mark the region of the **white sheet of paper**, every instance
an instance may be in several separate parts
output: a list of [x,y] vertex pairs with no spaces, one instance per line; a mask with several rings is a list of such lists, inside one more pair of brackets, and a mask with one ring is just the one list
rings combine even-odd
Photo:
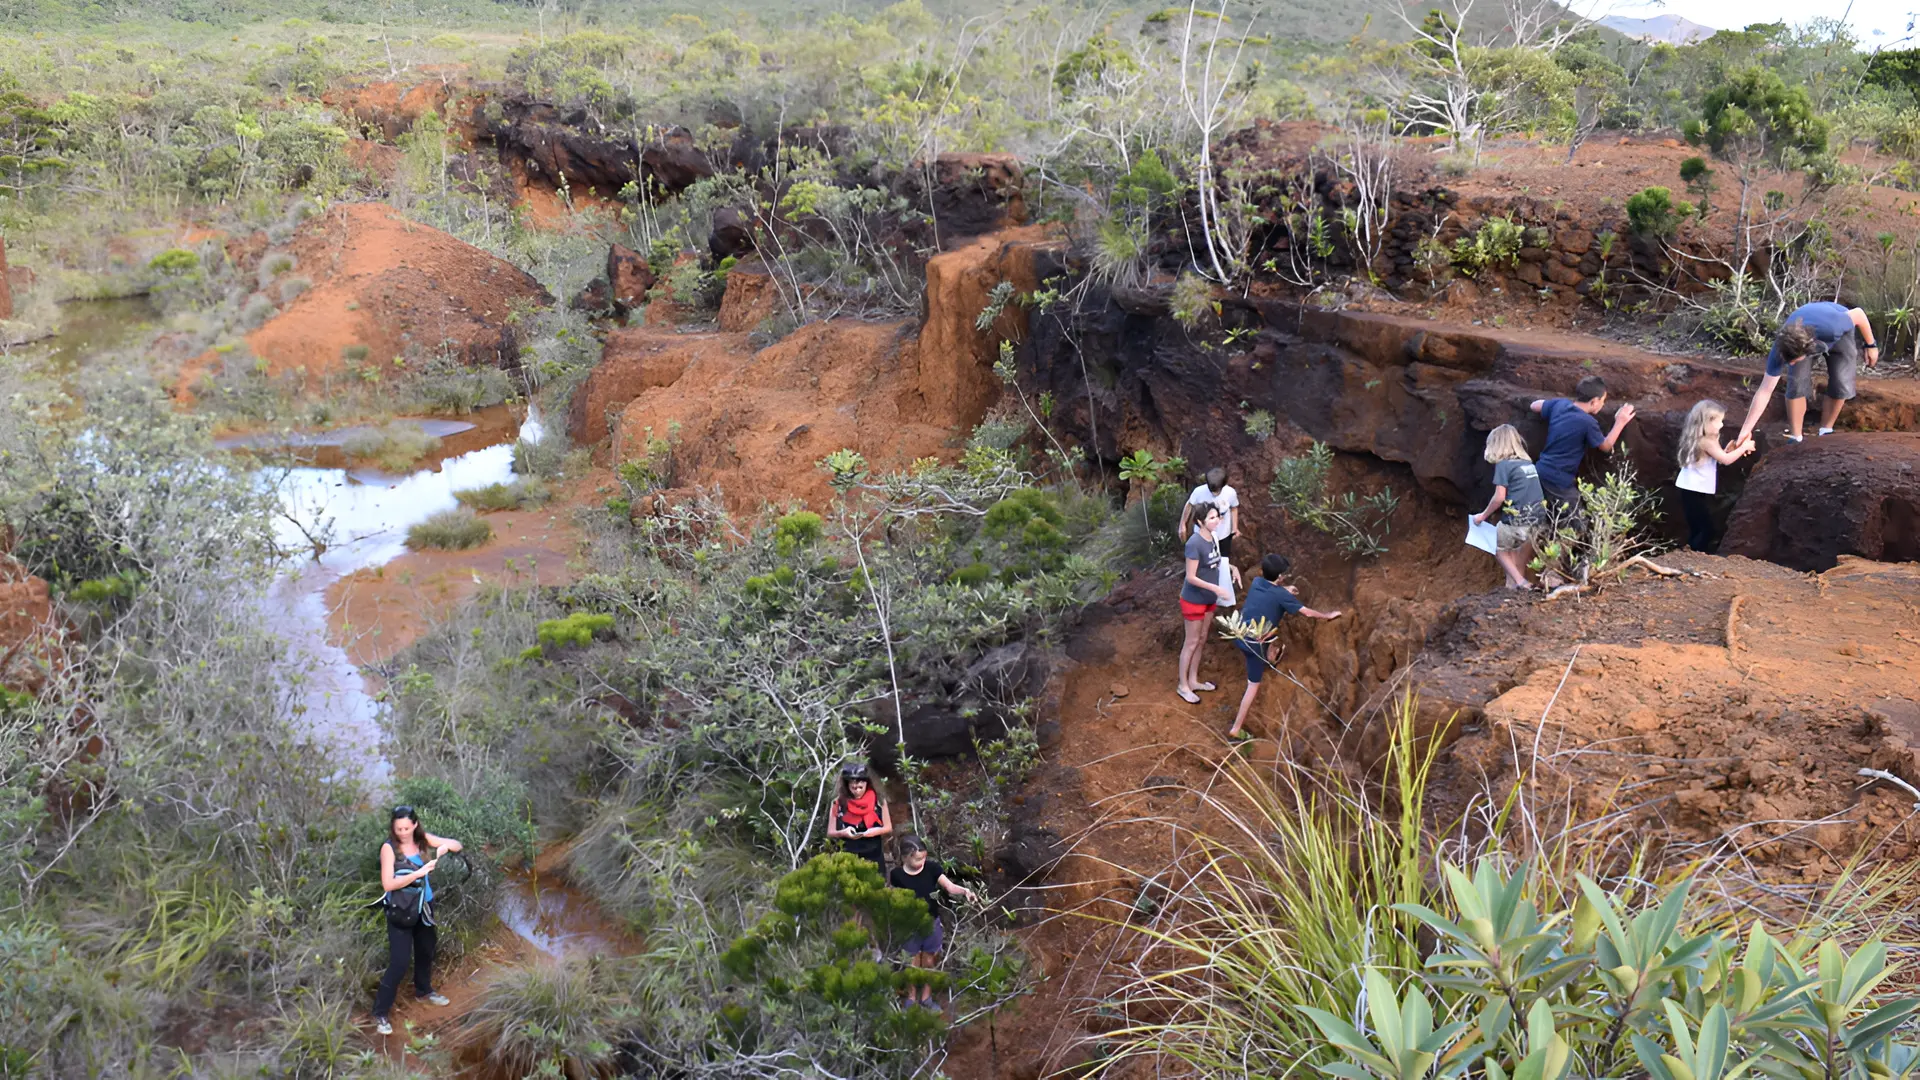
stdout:
[[1468,530],[1465,540],[1466,544],[1492,554],[1496,551],[1497,530],[1495,525],[1489,522],[1477,523],[1473,521],[1473,515],[1468,514]]

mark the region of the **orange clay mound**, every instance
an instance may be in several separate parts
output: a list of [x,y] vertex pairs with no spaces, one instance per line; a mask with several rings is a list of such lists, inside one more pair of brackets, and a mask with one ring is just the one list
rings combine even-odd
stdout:
[[[994,370],[996,333],[1017,337],[1024,329],[1024,309],[1010,304],[991,333],[974,326],[994,285],[1003,280],[1032,287],[1031,245],[1041,239],[1039,231],[1013,228],[929,261],[925,319],[879,322],[839,319],[807,325],[775,344],[756,350],[754,336],[744,332],[684,333],[656,325],[618,330],[608,336],[603,361],[575,396],[568,426],[575,441],[594,445],[612,436],[606,459],[615,464],[644,455],[649,436],[673,441],[674,486],[717,487],[735,512],[797,499],[817,506],[832,495],[818,460],[843,447],[859,451],[876,471],[898,470],[928,456],[951,460],[1000,394]],[[728,289],[765,288],[749,273]]]
[[[527,273],[444,232],[407,220],[382,203],[340,205],[305,225],[286,248],[298,261],[293,273],[310,279],[313,286],[245,338],[249,350],[273,377],[298,371],[314,377],[343,373],[350,360],[390,366],[397,357],[411,365],[447,353],[467,364],[517,364],[517,341],[506,319],[516,305],[546,305],[552,297]],[[180,385],[189,391],[216,358],[210,352],[187,364]]]

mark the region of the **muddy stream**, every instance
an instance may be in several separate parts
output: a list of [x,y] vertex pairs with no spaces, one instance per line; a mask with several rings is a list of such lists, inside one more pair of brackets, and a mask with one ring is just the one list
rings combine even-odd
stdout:
[[[287,642],[289,678],[296,681],[301,719],[344,765],[336,780],[358,780],[376,802],[388,798],[395,772],[383,749],[384,706],[361,670],[329,633],[327,588],[351,573],[384,565],[405,553],[407,529],[434,514],[458,506],[454,491],[512,481],[515,444],[540,442],[546,430],[538,408],[502,405],[480,410],[466,419],[400,418],[441,440],[441,448],[414,470],[401,475],[352,465],[340,448],[360,427],[222,438],[215,445],[228,450],[290,450],[307,465],[258,469],[258,481],[277,490],[281,510],[272,527],[283,551],[318,553],[291,559],[263,598],[266,625]],[[503,927],[529,951],[556,958],[619,951],[629,946],[615,921],[554,875],[528,869],[508,873],[496,912]],[[155,328],[158,314],[144,297],[62,303],[60,331],[18,353],[67,381],[93,363],[137,350]]]

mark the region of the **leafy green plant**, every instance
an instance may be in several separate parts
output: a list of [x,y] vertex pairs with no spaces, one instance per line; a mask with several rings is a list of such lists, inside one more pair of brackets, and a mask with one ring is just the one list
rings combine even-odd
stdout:
[[[1851,955],[1815,930],[1778,940],[1756,919],[1743,936],[1688,917],[1689,879],[1642,906],[1577,874],[1578,898],[1568,911],[1557,896],[1543,894],[1535,874],[1487,855],[1471,874],[1443,862],[1447,912],[1416,903],[1398,905],[1432,932],[1441,945],[1425,962],[1425,985],[1398,989],[1375,967],[1366,972],[1373,1040],[1327,1010],[1304,1008],[1345,1061],[1321,1066],[1327,1075],[1377,1077],[1460,1076],[1478,1068],[1488,1077],[1564,1078],[1576,1064],[1588,1075],[1620,1075],[1637,1067],[1658,1080],[1730,1080],[1746,1073],[1792,1077],[1909,1075],[1920,1063],[1920,1044],[1898,1044],[1893,1036],[1920,1008],[1920,998],[1876,995],[1889,974],[1884,943],[1870,938]],[[1430,1018],[1437,1014],[1453,1021],[1435,1031]]]
[[1272,436],[1276,429],[1276,419],[1271,411],[1263,409],[1255,409],[1244,415],[1244,430],[1257,441],[1264,442]]
[[1270,487],[1271,498],[1297,521],[1332,536],[1342,551],[1353,557],[1373,556],[1387,551],[1385,541],[1398,500],[1389,486],[1363,497],[1350,491],[1337,494],[1328,491],[1335,455],[1326,444],[1315,441],[1306,454],[1282,459]]
[[1682,222],[1694,212],[1692,204],[1682,201],[1677,203],[1672,199],[1670,189],[1659,186],[1650,186],[1628,198],[1625,205],[1630,227],[1639,235],[1657,239],[1668,239],[1675,233]]
[[1150,526],[1148,515],[1150,500],[1155,490],[1165,477],[1185,468],[1185,459],[1177,456],[1158,460],[1150,451],[1140,449],[1122,458],[1119,464],[1119,475],[1122,480],[1141,483],[1143,490],[1141,502],[1143,524]]
[[1623,459],[1599,484],[1580,480],[1581,506],[1579,514],[1553,512],[1536,539],[1536,554],[1531,564],[1550,588],[1567,582],[1585,586],[1597,575],[1616,570],[1636,554],[1651,548],[1652,542],[1647,529],[1660,517],[1658,494],[1639,485],[1632,465]]
[[1502,215],[1488,218],[1471,235],[1464,235],[1456,239],[1451,250],[1451,264],[1470,276],[1490,267],[1499,265],[1517,266],[1519,252],[1525,245],[1525,229],[1510,217]]
[[414,549],[462,550],[476,547],[487,542],[493,535],[492,526],[467,508],[441,510],[409,528],[406,539],[407,546]]

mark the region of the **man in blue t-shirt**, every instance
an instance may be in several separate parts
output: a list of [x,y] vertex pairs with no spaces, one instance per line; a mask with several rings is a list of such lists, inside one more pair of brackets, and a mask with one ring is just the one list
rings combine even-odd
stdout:
[[1240,639],[1235,642],[1245,661],[1248,685],[1235,720],[1227,735],[1231,739],[1245,738],[1243,727],[1258,692],[1265,672],[1278,661],[1277,629],[1283,615],[1292,613],[1311,618],[1331,620],[1340,617],[1341,611],[1321,612],[1304,606],[1291,587],[1283,583],[1292,565],[1284,555],[1269,553],[1262,560],[1261,575],[1252,582],[1240,612],[1241,625],[1260,629],[1257,642]]
[[1817,302],[1804,305],[1788,316],[1768,356],[1765,376],[1754,396],[1737,442],[1750,436],[1769,403],[1776,385],[1785,377],[1789,428],[1785,438],[1796,443],[1802,440],[1807,398],[1811,396],[1811,371],[1814,358],[1825,356],[1827,376],[1818,435],[1830,434],[1845,402],[1856,395],[1855,378],[1863,350],[1868,368],[1878,363],[1879,352],[1874,331],[1864,310],[1830,302]]
[[1579,504],[1576,476],[1589,448],[1594,448],[1610,453],[1627,425],[1635,416],[1634,405],[1623,405],[1617,411],[1610,431],[1604,436],[1595,417],[1606,404],[1607,388],[1600,376],[1589,376],[1576,383],[1573,399],[1545,399],[1532,401],[1530,408],[1547,420],[1548,430],[1545,446],[1535,462],[1543,493],[1547,499],[1565,509],[1577,509]]

